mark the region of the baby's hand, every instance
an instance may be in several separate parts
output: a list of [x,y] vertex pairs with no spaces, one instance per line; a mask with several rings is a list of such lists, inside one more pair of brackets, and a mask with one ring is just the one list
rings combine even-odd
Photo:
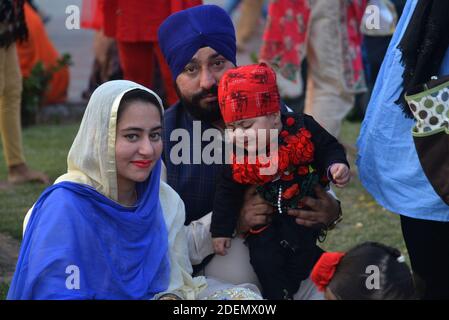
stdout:
[[213,246],[215,253],[223,256],[227,254],[227,250],[226,249],[231,247],[231,238],[225,238],[221,237],[219,238],[213,238]]
[[336,163],[330,166],[330,173],[334,183],[337,187],[343,187],[349,182],[350,178],[350,171],[347,165],[345,164],[340,163]]

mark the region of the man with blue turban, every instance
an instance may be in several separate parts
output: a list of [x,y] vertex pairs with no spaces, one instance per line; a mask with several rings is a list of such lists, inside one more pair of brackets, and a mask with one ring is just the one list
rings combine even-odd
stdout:
[[[226,71],[236,66],[236,44],[235,31],[231,20],[224,10],[214,5],[201,5],[172,14],[161,25],[158,31],[159,43],[164,56],[171,70],[179,100],[176,104],[168,108],[164,116],[164,148],[163,159],[166,166],[167,182],[181,197],[185,204],[188,241],[191,261],[196,271],[232,283],[259,283],[249,262],[249,254],[240,237],[234,238],[231,247],[226,256],[213,256],[213,251],[210,233],[210,222],[217,179],[223,167],[224,160],[218,163],[206,163],[197,157],[211,142],[202,139],[204,133],[209,129],[214,129],[222,135],[225,127],[220,112],[217,95],[218,82]],[[310,211],[298,210],[291,210],[291,214],[297,217],[297,222],[307,226],[313,226],[319,224],[332,225],[338,218],[341,212],[339,203],[322,189],[316,189],[317,199],[310,199]],[[241,209],[238,234],[244,234],[251,228],[268,222],[275,210],[257,194],[255,188],[251,188],[246,192],[244,204]],[[304,281],[294,299],[305,299],[322,298],[309,279]],[[179,135],[173,133],[177,128],[189,132],[188,142],[181,138],[181,144],[188,145],[189,154],[180,158],[190,160],[180,162],[175,159],[179,150]],[[223,146],[223,140],[221,135],[219,144]]]
[[195,119],[213,122],[220,120],[221,116],[218,105],[217,96],[217,83],[225,71],[236,66],[236,41],[234,28],[231,19],[220,7],[212,5],[196,6],[190,10],[185,10],[172,15],[161,24],[158,35],[162,52],[171,70],[175,85],[182,104]]

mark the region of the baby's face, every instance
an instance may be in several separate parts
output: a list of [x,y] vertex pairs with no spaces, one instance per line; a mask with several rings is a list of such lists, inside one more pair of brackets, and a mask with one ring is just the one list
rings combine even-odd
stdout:
[[280,113],[278,112],[269,115],[241,120],[227,124],[227,130],[230,140],[239,148],[243,148],[249,152],[247,153],[256,153],[260,143],[268,148],[270,143],[270,129],[278,130],[271,136],[277,139],[278,133],[281,128],[279,127],[280,123]]

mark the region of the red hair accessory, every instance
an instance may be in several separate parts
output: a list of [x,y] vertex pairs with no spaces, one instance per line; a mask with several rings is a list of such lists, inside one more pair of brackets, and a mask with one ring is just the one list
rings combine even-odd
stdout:
[[340,252],[327,252],[322,254],[320,258],[313,268],[311,275],[312,280],[318,288],[319,291],[324,292],[326,288],[332,279],[334,275],[336,268],[345,254]]
[[225,123],[229,123],[245,119],[263,116],[280,111],[280,99],[276,81],[276,75],[274,71],[264,63],[260,63],[231,69],[224,73],[219,83],[218,92],[218,97],[221,113]]

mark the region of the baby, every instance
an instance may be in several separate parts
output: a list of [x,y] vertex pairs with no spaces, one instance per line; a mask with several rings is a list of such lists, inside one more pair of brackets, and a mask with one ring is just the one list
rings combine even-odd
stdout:
[[[322,230],[314,228],[309,228],[296,224],[294,217],[287,215],[288,208],[302,208],[301,199],[306,196],[314,196],[313,189],[317,182],[327,188],[330,179],[337,187],[344,187],[351,177],[343,146],[310,116],[288,112],[280,114],[281,105],[274,71],[264,63],[241,67],[227,71],[220,80],[218,96],[221,112],[234,146],[243,148],[243,158],[232,154],[232,165],[226,166],[218,183],[214,203],[211,227],[214,249],[217,254],[225,255],[233,236],[245,191],[250,185],[256,185],[258,193],[267,201],[277,208],[277,212],[274,216],[270,224],[251,229],[246,236],[246,242],[249,248],[251,263],[261,283],[264,297],[268,299],[291,299],[298,289],[301,281],[308,277],[313,266],[322,252],[316,245],[316,241]],[[251,156],[260,155],[262,151],[259,146],[266,146],[270,161],[263,163],[255,156],[256,161],[250,161]],[[277,152],[269,152],[274,141],[278,144]],[[277,169],[270,173],[266,170],[274,164]],[[271,129],[275,129],[276,135],[269,134]]]

